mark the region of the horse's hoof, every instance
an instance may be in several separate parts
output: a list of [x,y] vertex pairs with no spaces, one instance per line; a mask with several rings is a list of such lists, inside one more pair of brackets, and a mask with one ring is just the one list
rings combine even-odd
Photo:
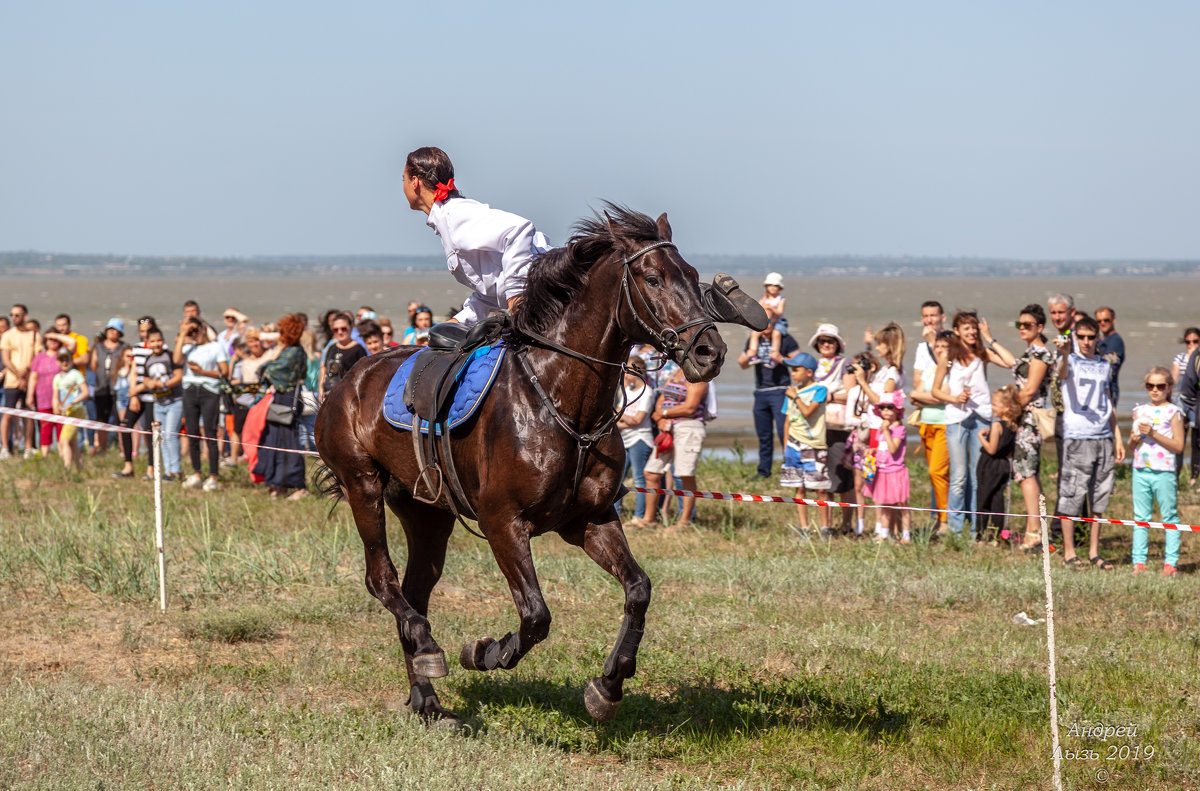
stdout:
[[600,722],[610,722],[615,716],[621,701],[610,701],[602,691],[598,683],[599,678],[593,678],[585,690],[584,701],[587,712],[592,718]]
[[413,656],[412,662],[414,672],[431,679],[444,677],[448,675],[448,668],[444,653],[440,651],[436,653]]
[[488,647],[494,642],[493,638],[484,637],[463,645],[460,655],[460,664],[464,669],[482,671],[486,670],[485,655]]

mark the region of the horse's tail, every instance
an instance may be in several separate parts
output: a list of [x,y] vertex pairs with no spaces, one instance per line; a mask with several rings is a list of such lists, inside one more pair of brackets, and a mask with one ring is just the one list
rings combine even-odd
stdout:
[[332,469],[326,464],[322,463],[317,467],[313,481],[319,492],[331,500],[330,515],[339,502],[344,501],[346,496],[345,488]]

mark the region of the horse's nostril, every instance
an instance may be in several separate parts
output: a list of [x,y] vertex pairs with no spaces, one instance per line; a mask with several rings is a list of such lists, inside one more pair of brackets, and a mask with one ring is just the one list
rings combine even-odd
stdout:
[[710,345],[704,344],[706,345],[698,345],[695,350],[696,356],[703,359],[712,359],[715,355],[714,349]]

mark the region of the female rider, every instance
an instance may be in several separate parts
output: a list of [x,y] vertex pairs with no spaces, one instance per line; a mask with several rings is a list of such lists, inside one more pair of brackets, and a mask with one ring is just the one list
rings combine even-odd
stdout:
[[550,249],[546,237],[535,230],[532,221],[464,197],[455,186],[453,165],[445,152],[435,147],[422,147],[408,154],[404,170],[404,191],[411,209],[421,211],[428,215],[427,223],[441,238],[449,269],[456,280],[475,291],[451,321],[473,324],[487,317],[489,313],[514,308],[523,290],[528,269],[535,256]]

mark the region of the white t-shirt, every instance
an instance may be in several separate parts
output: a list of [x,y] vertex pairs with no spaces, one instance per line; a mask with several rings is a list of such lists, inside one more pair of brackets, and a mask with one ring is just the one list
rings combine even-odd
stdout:
[[913,368],[914,372],[922,371],[928,368],[932,368],[936,367],[936,361],[930,349],[930,343],[922,341],[916,348],[915,357]]
[[976,357],[971,363],[965,366],[951,359],[949,369],[945,383],[945,388],[952,396],[956,396],[966,390],[971,395],[965,404],[950,403],[945,406],[945,424],[949,425],[961,423],[973,412],[984,420],[990,422],[992,418],[991,397],[982,358]]
[[654,408],[654,390],[639,381],[632,385],[624,387],[624,395],[627,405],[622,415],[631,415],[638,412],[644,412],[644,418],[638,426],[631,428],[624,428],[620,430],[624,447],[628,449],[639,441],[643,441],[648,445],[653,446],[653,437],[650,416]]
[[195,374],[187,363],[195,362],[203,370],[213,371],[218,370],[218,362],[229,362],[229,356],[224,343],[220,341],[214,341],[202,345],[186,344],[181,349],[184,358],[182,384],[185,389],[192,387],[202,387],[212,392],[219,392],[220,378]]
[[[887,382],[894,381],[895,385],[892,391],[904,389],[904,376],[895,366],[885,366],[876,371],[870,382],[870,387],[879,397],[884,394]],[[882,418],[874,413],[873,408],[868,410],[863,418],[863,422],[868,428],[877,429],[882,426]]]
[[[1171,423],[1176,414],[1182,416],[1182,411],[1174,404],[1167,402],[1160,405],[1142,404],[1135,406],[1132,413],[1134,428],[1141,422],[1143,435],[1151,429],[1166,438],[1173,438]],[[1165,449],[1155,441],[1144,436],[1133,453],[1133,465],[1135,469],[1171,472],[1175,472],[1176,456]]]
[[455,318],[464,323],[475,323],[485,318],[490,311],[507,309],[507,300],[523,293],[528,268],[536,255],[549,249],[549,244],[544,235],[536,231],[532,222],[517,215],[491,208],[486,204],[466,198],[452,198],[434,203],[426,222],[440,236],[449,269],[456,281],[475,290]]
[[1062,390],[1064,407],[1063,420],[1064,437],[1070,439],[1102,439],[1113,437],[1111,426],[1112,405],[1109,395],[1111,365],[1100,357],[1088,358],[1072,352],[1068,358],[1067,376],[1062,383]]

